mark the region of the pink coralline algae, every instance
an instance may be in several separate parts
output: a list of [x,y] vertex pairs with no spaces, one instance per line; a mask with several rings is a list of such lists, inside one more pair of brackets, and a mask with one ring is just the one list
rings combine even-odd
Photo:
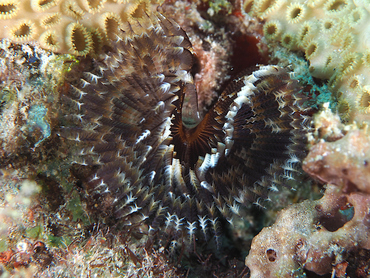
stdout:
[[[357,259],[356,265],[350,264],[355,258],[360,258],[362,253],[370,251],[370,173],[369,168],[370,154],[369,150],[370,142],[369,130],[366,124],[359,127],[354,124],[344,127],[328,109],[316,118],[316,140],[303,163],[303,169],[313,177],[323,182],[328,183],[323,197],[316,201],[305,201],[299,204],[292,205],[280,212],[274,225],[263,229],[253,240],[251,250],[245,261],[251,272],[251,277],[302,277],[307,270],[320,275],[331,273],[333,277],[346,277],[349,268],[356,277],[369,277],[369,269],[363,266],[369,263]],[[327,120],[317,121],[323,117]]]
[[[336,185],[327,185],[326,193],[323,198],[317,201],[305,201],[299,204],[295,204],[280,212],[274,225],[263,229],[253,240],[251,250],[246,260],[246,264],[251,272],[251,277],[301,277],[305,269],[320,275],[335,272],[335,266],[345,262],[348,252],[363,249],[370,249],[370,214],[368,210],[370,203],[370,196],[362,193],[355,192],[348,194],[342,193]],[[351,205],[355,213],[349,222],[343,209],[352,210]]]
[[347,192],[352,189],[349,187],[354,187],[363,192],[370,194],[370,130],[366,127],[363,129],[357,129],[351,130],[342,138],[333,142],[320,141],[315,145],[312,148],[309,155],[305,160],[303,167],[306,172],[326,183],[345,184]]

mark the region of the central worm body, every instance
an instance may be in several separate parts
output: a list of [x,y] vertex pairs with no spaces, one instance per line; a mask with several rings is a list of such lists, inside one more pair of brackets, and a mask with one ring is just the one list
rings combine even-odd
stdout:
[[196,96],[195,87],[190,72],[193,62],[193,53],[189,39],[183,30],[173,21],[157,14],[137,23],[128,24],[103,61],[97,63],[96,70],[86,73],[79,84],[71,85],[68,98],[76,105],[76,127],[62,128],[61,135],[84,144],[80,154],[80,163],[87,165],[97,165],[98,169],[87,180],[89,187],[102,194],[111,196],[116,216],[124,225],[133,226],[147,222],[150,232],[164,228],[169,235],[192,238],[198,230],[207,237],[210,232],[217,232],[218,218],[224,216],[231,224],[240,207],[251,202],[260,205],[262,200],[268,199],[269,191],[276,191],[292,178],[304,153],[306,123],[309,119],[302,114],[305,110],[302,105],[304,98],[296,81],[290,78],[290,74],[286,69],[276,66],[256,66],[254,70],[233,80],[219,98],[216,104],[200,122],[196,109],[183,109],[185,95]]

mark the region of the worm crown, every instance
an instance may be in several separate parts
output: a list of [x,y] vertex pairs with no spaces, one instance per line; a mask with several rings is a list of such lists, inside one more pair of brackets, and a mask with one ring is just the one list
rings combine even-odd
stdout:
[[269,192],[286,185],[286,181],[292,179],[304,154],[305,134],[309,120],[304,114],[303,97],[297,82],[291,78],[287,69],[271,65],[255,67],[255,70],[235,78],[221,95],[213,108],[201,119],[197,119],[197,111],[183,116],[184,94],[194,95],[195,87],[190,72],[193,61],[193,51],[186,33],[173,21],[155,13],[138,22],[126,25],[103,61],[98,62],[95,71],[85,73],[79,85],[70,85],[68,98],[75,106],[76,127],[62,128],[61,136],[80,142],[83,147],[79,155],[79,163],[86,165],[99,165],[98,169],[87,179],[88,186],[103,195],[110,194],[116,215],[124,225],[147,223],[150,232],[163,229],[169,234],[190,239],[198,232],[207,237],[212,233],[218,234],[218,217],[225,217],[231,224],[241,206],[251,203],[262,205],[262,200],[268,199]]

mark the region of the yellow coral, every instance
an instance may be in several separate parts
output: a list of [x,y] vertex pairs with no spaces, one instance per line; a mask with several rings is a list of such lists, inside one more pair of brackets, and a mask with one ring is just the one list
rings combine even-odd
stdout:
[[115,39],[117,34],[119,30],[122,25],[122,21],[118,15],[112,12],[107,12],[101,16],[100,22],[100,26],[104,33],[106,37],[107,37],[113,40]]
[[370,111],[370,86],[364,86],[361,92],[358,96],[357,103],[358,101],[357,105],[362,112],[369,113]]
[[61,6],[62,8],[62,12],[66,15],[72,17],[77,20],[81,20],[83,17],[85,13],[78,5],[75,1],[71,0],[72,1],[65,1]]
[[93,54],[97,54],[96,55],[100,53],[104,44],[104,41],[103,36],[99,28],[93,28],[95,29],[91,29],[90,31],[92,43]]
[[65,39],[67,44],[69,48],[69,52],[70,52],[75,55],[84,56],[88,54],[92,49],[92,41],[90,33],[87,30],[82,24],[78,23],[71,23],[67,26],[66,31],[66,37]]
[[297,23],[303,20],[307,12],[307,10],[303,4],[297,3],[292,3],[292,4],[288,6],[286,14],[287,18],[287,21],[290,23]]
[[[341,103],[348,103],[349,117],[352,121],[358,115],[358,111],[367,114],[370,121],[370,110],[367,105],[368,94],[358,88],[370,85],[370,34],[370,8],[368,0],[298,0],[291,1],[281,0],[244,0],[243,6],[246,12],[264,22],[264,35],[273,47],[277,43],[290,50],[299,50],[303,52],[310,65],[309,69],[312,76],[318,78],[327,79],[330,89],[334,92],[344,92],[340,99]],[[361,84],[354,88],[353,83],[348,81],[352,76],[362,76]],[[361,119],[367,118],[365,114]]]
[[337,111],[342,120],[346,121],[347,120],[349,119],[350,113],[349,115],[350,109],[350,105],[347,100],[341,99],[338,103],[337,107]]
[[[347,76],[355,70],[358,65],[360,59],[359,58],[359,54],[357,53],[344,53],[344,57],[335,75],[338,80],[341,80]],[[338,84],[333,84],[333,86],[336,86]]]
[[15,0],[8,0],[6,1],[1,1],[0,6],[0,20],[3,19],[7,19],[11,18],[15,16],[19,9],[19,2]]
[[362,63],[365,67],[370,68],[370,52],[369,50],[365,50],[363,54],[362,61]]
[[309,42],[308,42],[306,47],[305,48],[305,55],[308,60],[318,56],[322,50],[322,42],[314,39]]
[[45,11],[57,5],[60,0],[30,0],[30,4],[33,11],[34,10],[36,12]]
[[263,28],[265,37],[268,39],[275,39],[279,37],[281,33],[282,29],[282,27],[279,21],[271,21],[267,23],[266,23]]
[[326,2],[325,7],[326,11],[327,11],[330,13],[336,13],[345,11],[349,6],[349,1],[347,0],[330,0]]
[[251,12],[254,2],[254,0],[245,0],[243,3],[243,10],[247,13]]
[[[118,31],[122,26],[122,24],[134,18],[139,19],[152,8],[155,9],[155,5],[151,5],[149,0],[135,0],[131,1],[123,0],[78,0],[0,0],[0,38],[7,38],[15,42],[26,42],[34,40],[39,42],[41,46],[49,50],[62,53],[70,53],[76,55],[98,54],[104,44],[109,44],[111,39],[115,39]],[[161,2],[161,0],[153,0],[152,2]]]
[[352,10],[348,18],[350,26],[354,28],[356,28],[362,24],[364,24],[366,20],[367,13],[365,9],[361,7],[356,7],[356,8]]
[[49,30],[47,31],[46,31],[40,35],[39,40],[41,47],[56,52],[60,49],[60,44],[58,41],[58,36],[54,30]]
[[306,45],[308,40],[312,37],[314,36],[314,35],[317,31],[318,27],[316,22],[305,21],[299,28],[297,31],[298,35],[298,43],[301,47]]
[[58,13],[48,14],[42,18],[40,22],[41,22],[41,26],[46,29],[47,29],[56,25],[60,22],[62,18],[61,13],[57,12]]
[[323,33],[330,34],[336,33],[338,31],[339,25],[336,19],[334,18],[324,18],[320,23],[321,32]]
[[17,42],[21,42],[29,40],[32,40],[35,34],[36,30],[35,25],[32,21],[28,20],[22,20],[10,30],[10,39]]
[[94,14],[99,12],[103,9],[104,3],[107,1],[105,0],[83,0],[82,3],[83,6],[89,13]]
[[258,1],[255,1],[253,7],[253,11],[258,17],[262,18],[262,19],[266,17],[270,14],[279,9],[277,8],[285,1],[281,0],[262,0]]
[[354,75],[348,78],[348,87],[352,90],[356,90],[361,86],[363,82],[361,76],[357,75]]
[[294,34],[290,33],[286,33],[282,36],[281,43],[282,45],[287,48],[293,50],[297,48],[296,45],[296,38]]
[[322,4],[323,0],[308,0],[307,3],[308,7],[309,7],[313,8],[318,6]]

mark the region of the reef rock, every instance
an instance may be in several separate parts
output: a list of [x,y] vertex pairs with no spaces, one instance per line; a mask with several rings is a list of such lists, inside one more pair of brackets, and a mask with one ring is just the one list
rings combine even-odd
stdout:
[[[364,248],[370,250],[370,214],[368,210],[370,203],[370,196],[362,193],[343,194],[336,185],[328,185],[323,198],[317,201],[305,201],[299,204],[295,204],[280,212],[274,225],[263,229],[252,241],[252,247],[245,261],[251,272],[251,277],[301,277],[304,269],[311,271],[321,275],[335,271],[335,266],[340,265],[345,262],[348,252]],[[351,215],[352,206],[354,211],[353,217],[348,221]]]

